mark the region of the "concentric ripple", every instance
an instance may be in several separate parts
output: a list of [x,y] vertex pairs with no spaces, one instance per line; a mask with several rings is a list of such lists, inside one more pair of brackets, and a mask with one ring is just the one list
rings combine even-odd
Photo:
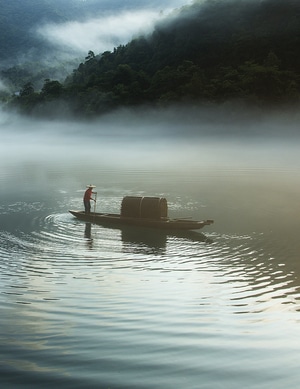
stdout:
[[207,279],[212,293],[212,286],[222,288],[222,301],[226,301],[226,305],[231,307],[234,313],[252,313],[270,310],[279,304],[292,304],[297,306],[299,299],[299,292],[293,272],[285,268],[280,259],[281,252],[276,259],[271,253],[272,241],[266,241],[264,234],[242,235],[228,235],[212,233],[206,235],[196,232],[168,235],[156,231],[128,229],[118,230],[81,222],[68,213],[49,213],[39,211],[32,217],[27,214],[14,232],[5,231],[0,233],[0,263],[1,277],[10,280],[17,288],[27,277],[29,282],[33,277],[43,279],[48,282],[67,282],[68,277],[87,279],[97,283],[103,276],[103,270],[121,269],[141,272],[167,274],[183,282],[207,284]]

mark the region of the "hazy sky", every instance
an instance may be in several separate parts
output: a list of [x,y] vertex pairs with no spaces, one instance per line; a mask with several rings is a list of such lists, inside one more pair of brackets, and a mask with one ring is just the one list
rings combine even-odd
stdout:
[[[151,32],[156,21],[169,13],[173,10],[192,3],[192,0],[154,0],[147,2],[139,2],[132,0],[120,2],[111,0],[110,2],[98,0],[106,7],[102,13],[84,21],[75,21],[59,24],[48,24],[39,26],[38,32],[42,37],[56,46],[65,52],[74,53],[81,55],[86,54],[90,50],[98,54],[108,50],[112,51],[114,47],[129,42],[133,37],[143,33]],[[143,3],[138,5],[136,3]]]

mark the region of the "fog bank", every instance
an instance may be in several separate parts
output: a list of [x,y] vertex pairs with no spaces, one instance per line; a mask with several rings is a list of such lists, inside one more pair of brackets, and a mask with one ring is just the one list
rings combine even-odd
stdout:
[[109,50],[110,51],[121,44],[125,44],[135,36],[148,33],[152,30],[155,23],[161,17],[158,13],[152,10],[137,11],[123,12],[111,15],[104,15],[84,21],[74,21],[61,24],[49,24],[38,27],[37,33],[45,40],[52,44],[58,50],[67,50],[78,55],[84,55],[90,50],[95,51],[96,54]]
[[90,120],[80,120],[69,115],[58,118],[54,116],[50,119],[33,119],[27,116],[22,116],[10,111],[0,110],[0,130],[3,137],[30,132],[37,134],[54,134],[58,136],[77,136],[92,137],[98,135],[112,137],[120,136],[127,137],[172,138],[215,137],[220,139],[225,138],[253,138],[257,137],[261,139],[265,137],[269,139],[276,137],[280,138],[299,137],[300,110],[296,107],[287,109],[270,108],[269,110],[258,107],[248,107],[244,104],[233,102],[228,102],[220,105],[209,104],[195,105],[175,105],[163,108],[143,107],[129,109],[125,108],[113,111]]
[[95,158],[101,166],[109,165],[121,170],[128,168],[137,169],[146,165],[152,169],[166,167],[174,171],[189,169],[202,169],[218,166],[223,169],[228,167],[241,168],[249,164],[256,168],[264,166],[270,167],[275,166],[283,170],[285,165],[292,169],[300,169],[298,152],[300,112],[263,112],[226,106],[212,107],[177,107],[161,110],[148,109],[140,110],[121,110],[93,121],[83,122],[68,120],[33,120],[16,115],[0,112],[0,133],[1,139],[0,150],[1,158],[14,164],[23,158],[39,164],[50,159],[59,164],[76,159],[80,162]]

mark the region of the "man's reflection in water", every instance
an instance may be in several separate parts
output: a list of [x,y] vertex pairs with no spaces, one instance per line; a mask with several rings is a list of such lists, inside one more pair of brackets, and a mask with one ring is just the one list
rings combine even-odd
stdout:
[[91,223],[86,223],[85,225],[84,238],[86,239],[87,245],[90,248],[92,248],[93,240],[91,234]]

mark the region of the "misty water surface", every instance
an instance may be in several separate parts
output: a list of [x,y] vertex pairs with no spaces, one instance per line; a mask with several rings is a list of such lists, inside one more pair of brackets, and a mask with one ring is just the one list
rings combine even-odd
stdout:
[[[36,121],[1,114],[0,179],[0,301],[2,316],[0,328],[1,354],[1,380],[5,387],[51,387],[56,383],[68,387],[210,388],[215,387],[236,388],[297,387],[300,377],[298,370],[299,342],[299,187],[298,116],[243,111],[227,109],[149,111],[132,113],[123,111],[94,122]],[[78,222],[68,213],[68,209],[82,209],[82,197],[85,186],[90,183],[96,184],[98,195],[97,210],[117,213],[124,195],[164,196],[169,200],[169,216],[216,220],[213,225],[189,236],[171,236],[139,231],[110,229]]]

